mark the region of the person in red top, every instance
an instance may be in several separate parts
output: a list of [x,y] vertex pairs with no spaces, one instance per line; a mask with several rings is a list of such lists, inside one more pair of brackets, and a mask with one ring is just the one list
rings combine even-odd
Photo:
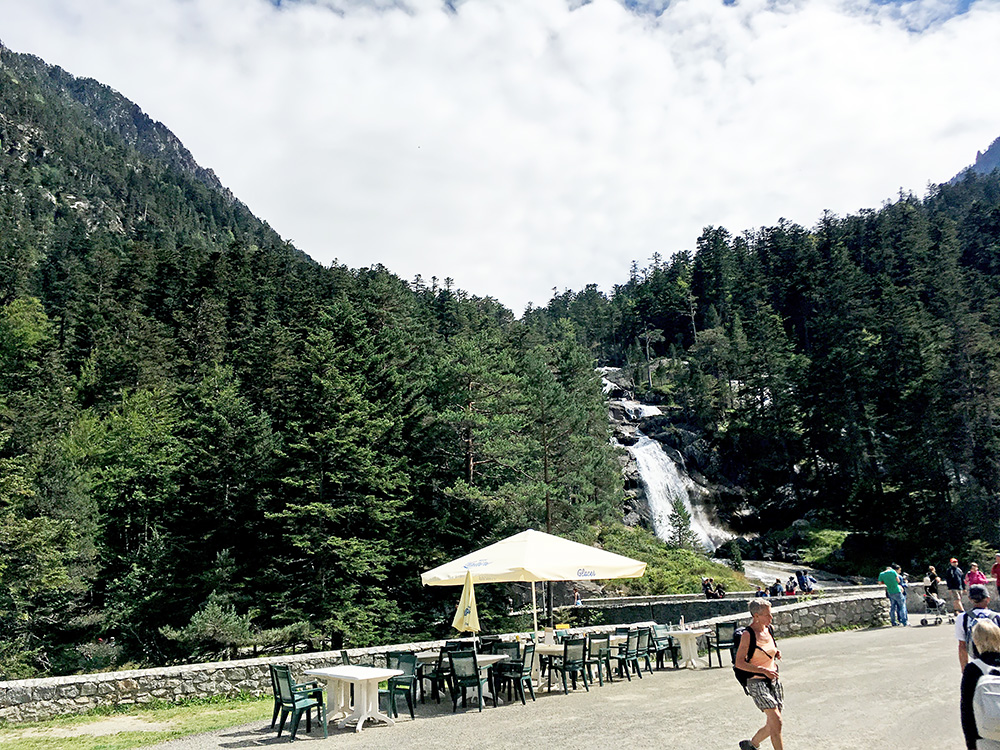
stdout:
[[996,553],[996,560],[991,569],[991,574],[996,581],[998,588],[998,593],[1000,593],[1000,553]]
[[981,585],[985,586],[988,580],[984,574],[980,571],[977,563],[971,563],[969,572],[967,573],[965,581],[967,586],[977,585]]

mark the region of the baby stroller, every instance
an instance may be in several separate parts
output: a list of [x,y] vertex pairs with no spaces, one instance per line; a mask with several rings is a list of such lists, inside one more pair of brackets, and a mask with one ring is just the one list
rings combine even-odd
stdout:
[[924,598],[926,609],[926,615],[920,619],[920,625],[925,626],[930,624],[939,625],[946,619],[949,623],[953,624],[955,620],[953,614],[947,611],[946,602],[932,594],[929,590],[925,589]]

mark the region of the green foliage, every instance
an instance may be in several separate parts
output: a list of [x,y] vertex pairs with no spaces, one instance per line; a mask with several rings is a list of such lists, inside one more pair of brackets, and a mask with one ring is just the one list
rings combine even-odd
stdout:
[[674,547],[666,544],[644,529],[626,527],[619,524],[600,527],[596,530],[595,541],[609,551],[646,561],[647,565],[645,576],[635,579],[622,579],[606,583],[606,588],[626,596],[692,593],[701,593],[701,581],[707,577],[712,577],[729,591],[746,590],[750,588],[746,577],[729,567],[713,562],[703,555],[693,550]]

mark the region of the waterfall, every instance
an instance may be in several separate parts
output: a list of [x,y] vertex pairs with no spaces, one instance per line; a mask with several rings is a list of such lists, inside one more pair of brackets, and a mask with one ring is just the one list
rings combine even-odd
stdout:
[[718,546],[732,537],[731,533],[718,526],[708,504],[708,491],[698,485],[685,474],[681,473],[676,462],[663,450],[660,444],[639,432],[639,441],[628,449],[637,462],[641,482],[645,490],[653,520],[654,530],[658,537],[665,540],[669,538],[671,529],[669,518],[674,500],[680,498],[691,517],[691,529],[709,553],[713,552]]

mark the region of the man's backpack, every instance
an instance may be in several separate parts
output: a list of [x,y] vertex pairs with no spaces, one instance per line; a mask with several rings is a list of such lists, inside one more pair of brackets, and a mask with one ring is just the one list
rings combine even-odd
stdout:
[[[735,664],[736,654],[744,632],[749,631],[750,635],[750,640],[745,661],[749,662],[753,654],[757,647],[756,639],[756,635],[752,629],[748,627],[744,627],[735,629],[733,640],[733,646],[730,648],[734,674],[737,680],[748,694],[747,683],[748,679],[753,676],[760,676],[755,673],[738,668]],[[774,633],[772,628],[769,624],[768,630],[774,640]]]
[[981,670],[983,674],[976,684],[973,699],[973,710],[977,731],[982,738],[996,741],[1000,741],[1000,669],[991,666],[979,659],[974,659],[971,663],[976,664]]
[[972,636],[972,631],[977,621],[984,619],[990,619],[1000,627],[1000,614],[984,609],[976,609],[966,613],[963,619],[965,640],[967,651],[971,658],[978,658],[979,654],[973,643]]

